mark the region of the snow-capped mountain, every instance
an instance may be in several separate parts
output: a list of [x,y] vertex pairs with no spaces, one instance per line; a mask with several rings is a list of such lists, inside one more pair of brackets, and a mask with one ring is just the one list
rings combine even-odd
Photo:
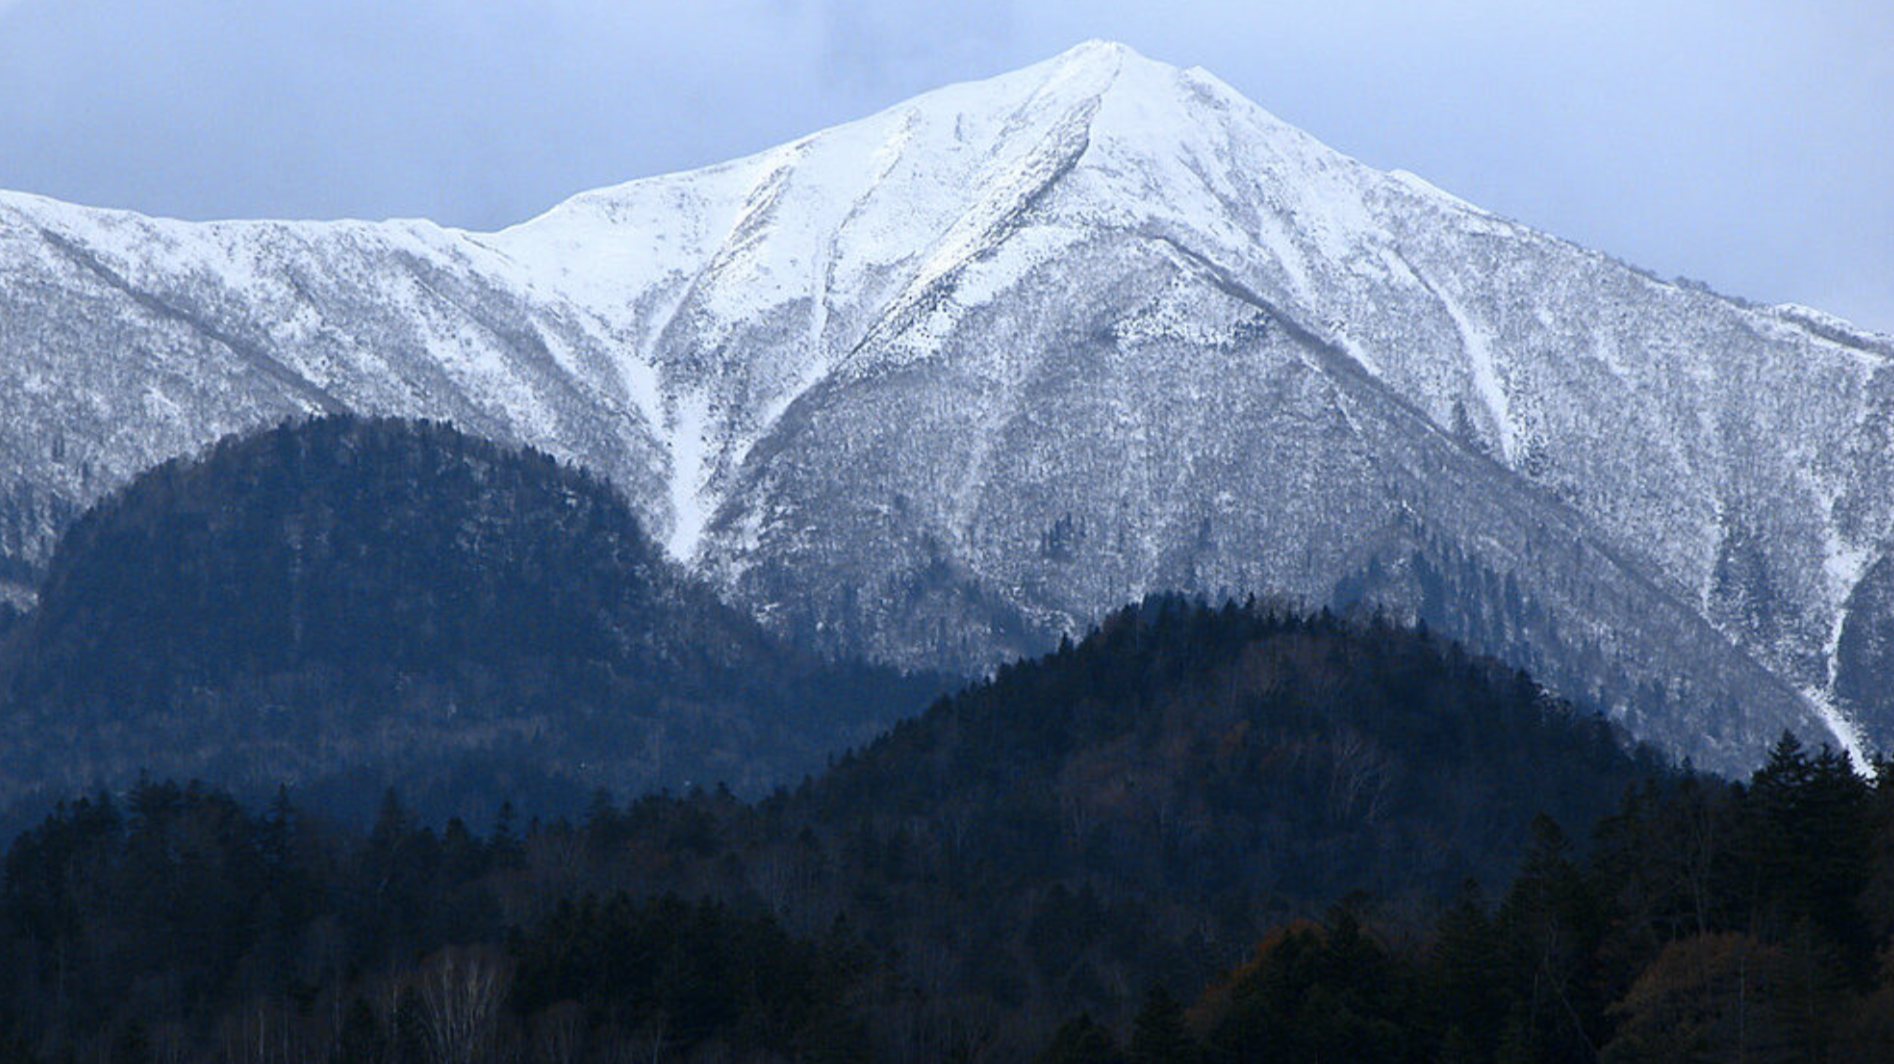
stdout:
[[1151,591],[1179,589],[1389,602],[1609,706],[1639,733],[1717,768],[1747,768],[1781,728],[1883,746],[1894,739],[1894,342],[1804,308],[1751,306],[1649,274],[1482,211],[1407,174],[1368,168],[1281,122],[1207,73],[1154,63],[1117,44],[1090,43],[1023,71],[928,93],[887,111],[730,164],[592,191],[498,234],[421,223],[181,223],[3,193],[0,200],[0,571],[23,593],[75,511],[160,459],[298,412],[332,409],[437,417],[579,460],[618,482],[670,550],[767,622],[825,646],[912,664],[984,668]]

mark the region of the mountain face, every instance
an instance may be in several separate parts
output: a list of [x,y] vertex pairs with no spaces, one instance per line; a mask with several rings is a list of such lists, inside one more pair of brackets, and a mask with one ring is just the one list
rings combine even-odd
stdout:
[[153,463],[290,414],[341,410],[433,418],[582,463],[619,485],[672,554],[768,625],[825,649],[968,671],[1031,651],[1152,590],[1286,594],[1306,602],[1386,602],[1609,708],[1642,736],[1718,769],[1746,770],[1785,726],[1811,738],[1894,742],[1888,603],[1894,592],[1894,343],[1804,308],[1751,306],[1651,275],[1484,212],[1405,174],[1372,170],[1282,123],[1213,78],[1096,42],[1015,74],[946,89],[744,160],[586,193],[527,223],[490,235],[418,223],[177,223],[7,193],[0,211],[0,574],[24,600],[41,577],[57,533],[84,505]]
[[537,453],[511,451],[444,426],[332,416],[218,444],[200,460],[164,462],[86,513],[60,541],[36,609],[0,640],[0,725],[10,737],[0,755],[0,800],[129,782],[141,769],[255,789],[349,777],[371,796],[393,777],[411,794],[488,764],[584,792],[599,785],[632,792],[722,781],[751,793],[805,776],[832,755],[919,708],[935,688],[882,669],[826,664],[783,645],[665,557],[608,484]]

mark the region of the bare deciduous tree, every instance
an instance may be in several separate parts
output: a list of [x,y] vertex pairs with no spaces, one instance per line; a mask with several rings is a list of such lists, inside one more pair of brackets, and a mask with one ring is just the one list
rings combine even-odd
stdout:
[[478,1064],[490,1059],[498,1014],[510,984],[510,962],[502,951],[488,946],[451,946],[436,953],[423,964],[417,982],[424,1009],[423,1014],[429,1050],[435,1064]]

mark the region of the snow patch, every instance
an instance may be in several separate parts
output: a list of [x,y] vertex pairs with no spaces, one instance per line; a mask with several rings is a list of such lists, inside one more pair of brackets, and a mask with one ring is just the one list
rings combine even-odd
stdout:
[[667,551],[678,562],[689,564],[694,558],[712,510],[703,498],[709,466],[709,403],[701,393],[679,397],[673,409],[667,444],[670,455],[669,497],[673,516],[672,528],[666,540]]
[[1496,424],[1502,454],[1508,464],[1512,463],[1517,452],[1516,430],[1511,414],[1510,403],[1499,375],[1489,335],[1473,321],[1457,301],[1438,284],[1428,286],[1454,323],[1462,339],[1476,393]]
[[1867,747],[1856,724],[1830,701],[1827,693],[1805,687],[1800,691],[1830,731],[1840,749],[1846,752],[1857,772],[1868,776],[1872,771],[1872,762],[1867,753]]
[[1416,174],[1402,169],[1395,169],[1387,172],[1387,176],[1411,190],[1425,197],[1442,203],[1457,209],[1484,216],[1491,213],[1444,190]]
[[1873,551],[1849,547],[1830,528],[1823,568],[1827,580],[1831,614],[1823,649],[1828,673],[1827,686],[1831,692],[1837,683],[1840,666],[1840,645],[1849,615],[1846,607],[1848,599],[1865,575],[1873,560]]
[[1874,556],[1874,551],[1864,548],[1851,546],[1843,542],[1831,526],[1828,536],[1823,564],[1824,575],[1827,579],[1830,602],[1839,607],[1853,591],[1865,574]]
[[1767,309],[1775,316],[1806,327],[1811,326],[1847,336],[1859,341],[1887,343],[1894,340],[1894,334],[1881,333],[1861,327],[1839,316],[1808,306],[1791,302],[1775,304]]

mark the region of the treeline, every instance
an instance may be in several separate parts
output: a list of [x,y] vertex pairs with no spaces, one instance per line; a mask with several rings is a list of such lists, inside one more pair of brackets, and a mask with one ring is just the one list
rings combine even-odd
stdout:
[[[1135,1030],[1158,1029],[1180,1050],[1235,1045],[1248,992],[1218,991],[1168,1020],[1161,989],[1189,1001],[1301,918],[1354,894],[1361,949],[1382,950],[1399,995],[1417,994],[1436,912],[1469,880],[1504,897],[1541,810],[1581,837],[1630,790],[1662,803],[1692,787],[1598,719],[1576,716],[1521,675],[1383,621],[1159,598],[1115,615],[1090,637],[945,700],[801,786],[750,804],[718,788],[617,803],[599,794],[582,817],[522,823],[502,808],[489,832],[422,823],[391,793],[366,833],[309,814],[288,791],[258,812],[209,787],[152,782],[67,804],[12,844],[0,897],[0,1027],[18,1059],[48,1061],[1026,1060],[1053,1044],[1111,1052]],[[1526,1036],[1560,1039],[1561,1000],[1581,1010],[1621,999],[1595,979],[1589,997],[1494,998],[1488,1006],[1507,1017],[1524,1007]],[[1401,1059],[1431,1059],[1447,1033],[1402,1016]],[[1540,972],[1497,969],[1506,993],[1535,992]],[[1296,938],[1296,949],[1330,948],[1332,928]]]
[[[1812,753],[1787,736],[1746,786],[1693,777],[1642,786],[1595,828],[1585,857],[1550,820],[1541,820],[1519,874],[1493,902],[1473,886],[1417,928],[1364,900],[1331,908],[1323,920],[1290,922],[1267,935],[1245,962],[1205,988],[1186,1014],[1158,997],[1122,1040],[1083,1014],[1064,1024],[1037,1058],[1045,1064],[1085,1061],[1484,1062],[1885,1062],[1894,1053],[1894,773],[1864,779],[1831,749]],[[1147,1050],[1155,1028],[1170,1032],[1160,1054]]]
[[[794,899],[858,859],[776,812],[713,793],[597,806],[584,821],[514,828],[503,814],[492,834],[416,827],[392,798],[365,837],[309,823],[286,798],[253,815],[215,791],[145,782],[124,798],[76,801],[14,844],[6,859],[0,938],[5,1060],[377,1062],[679,1060],[1162,1062],[1881,1061],[1894,1058],[1894,982],[1886,964],[1894,921],[1894,780],[1858,777],[1840,756],[1784,741],[1748,785],[1687,777],[1642,785],[1596,825],[1583,855],[1549,818],[1540,818],[1518,873],[1491,897],[1471,883],[1454,898],[1424,908],[1351,894],[1316,919],[1280,918],[1218,974],[1190,979],[1198,964],[1127,969],[1115,1010],[1035,1008],[981,993],[970,953],[993,948],[978,939],[917,966],[912,956],[953,946],[889,935],[894,896],[843,890],[834,919],[817,927]],[[1001,962],[1057,965],[1139,933],[1140,914],[1056,888],[1057,903],[1022,927]],[[943,883],[933,903],[962,916],[1007,898],[959,898]]]
[[[363,837],[310,823],[283,797],[264,814],[250,815],[228,796],[193,786],[142,782],[121,802],[104,797],[75,801],[13,844],[5,864],[0,991],[6,1033],[0,1059],[12,1061],[445,1061],[629,1059],[689,1059],[701,1051],[836,1060],[865,1059],[864,1027],[848,1008],[865,959],[844,931],[816,943],[788,935],[774,917],[754,904],[577,891],[565,874],[582,874],[597,862],[587,830],[562,824],[516,835],[504,811],[493,833],[477,838],[455,820],[440,832],[416,826],[391,796],[373,830]],[[731,802],[728,797],[676,803],[678,810]]]

